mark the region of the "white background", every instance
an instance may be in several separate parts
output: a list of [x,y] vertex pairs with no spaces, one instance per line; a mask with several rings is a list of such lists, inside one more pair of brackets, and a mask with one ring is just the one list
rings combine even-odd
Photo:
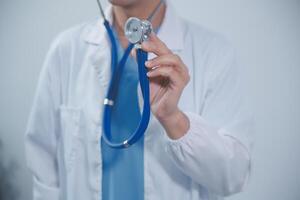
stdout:
[[[243,75],[247,88],[249,101],[253,106],[256,122],[255,145],[253,152],[253,171],[250,183],[245,192],[228,198],[234,200],[300,200],[300,131],[299,87],[300,63],[300,0],[253,0],[249,1],[233,0],[173,0],[173,4],[180,15],[195,22],[225,35],[237,49],[239,60],[243,67]],[[4,144],[5,162],[12,160],[16,161],[19,167],[14,179],[21,194],[20,199],[25,200],[31,199],[31,176],[25,165],[23,138],[28,116],[40,69],[51,40],[61,31],[76,24],[92,19],[98,14],[96,0],[53,0],[49,1],[37,0],[0,0],[0,138]]]

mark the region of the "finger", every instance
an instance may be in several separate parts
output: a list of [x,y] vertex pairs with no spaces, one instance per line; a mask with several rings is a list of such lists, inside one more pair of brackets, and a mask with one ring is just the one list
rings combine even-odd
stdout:
[[147,52],[151,52],[159,56],[171,53],[171,50],[169,49],[168,48],[154,33],[151,33],[148,41],[144,41],[141,46],[142,49]]
[[147,76],[152,78],[155,77],[161,76],[169,78],[172,82],[176,84],[176,85],[181,83],[183,80],[183,78],[181,74],[172,67],[168,66],[163,66],[155,68],[155,69],[148,72],[147,71]]
[[168,54],[160,56],[159,56],[153,59],[146,61],[145,65],[146,65],[147,68],[152,68],[156,66],[163,66],[161,65],[168,66],[173,66],[179,70],[183,70],[187,68],[186,67],[183,63],[179,56],[174,54]]

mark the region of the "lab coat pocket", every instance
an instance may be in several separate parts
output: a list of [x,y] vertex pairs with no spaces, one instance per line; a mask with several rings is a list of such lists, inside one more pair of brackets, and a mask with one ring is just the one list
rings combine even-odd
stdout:
[[77,107],[72,107],[64,105],[60,106],[60,115],[61,135],[61,139],[60,144],[62,145],[63,157],[64,166],[65,166],[67,172],[70,172],[72,169],[77,157],[77,149],[80,144],[80,125],[81,109]]

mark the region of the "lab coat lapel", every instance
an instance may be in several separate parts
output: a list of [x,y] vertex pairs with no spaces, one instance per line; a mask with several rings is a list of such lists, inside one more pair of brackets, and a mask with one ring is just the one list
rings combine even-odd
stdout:
[[[99,82],[101,85],[106,86],[109,84],[110,78],[111,77],[110,62],[111,53],[110,48],[111,50],[109,39],[103,24],[103,19],[100,17],[95,23],[86,28],[86,30],[83,37],[85,41],[91,45],[90,52],[89,51],[90,57],[90,61],[97,74]],[[106,18],[111,24],[112,22],[112,8],[113,7],[109,6],[108,7],[105,11]]]
[[[103,20],[100,16],[100,18],[94,22],[87,25],[84,29],[82,35],[82,39],[88,44],[87,53],[86,51],[87,57],[87,64],[95,74],[97,81],[94,83],[96,84],[94,88],[97,90],[93,96],[90,102],[94,102],[89,105],[88,112],[96,126],[102,126],[102,117],[103,105],[102,103],[105,97],[108,87],[111,75],[111,55],[109,38],[103,25]],[[105,10],[106,17],[110,22],[112,21],[111,12],[111,5]]]

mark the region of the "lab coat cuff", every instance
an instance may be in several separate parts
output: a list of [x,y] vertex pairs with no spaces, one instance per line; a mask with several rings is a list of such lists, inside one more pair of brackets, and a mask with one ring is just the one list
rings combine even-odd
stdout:
[[193,139],[195,133],[199,134],[199,130],[200,132],[202,128],[198,127],[204,125],[204,119],[199,115],[198,114],[187,111],[183,111],[184,114],[188,117],[190,124],[188,131],[181,137],[177,139],[173,139],[169,137],[165,131],[164,130],[165,134],[164,135],[169,145],[173,146],[174,145],[180,145],[187,142],[188,141]]

